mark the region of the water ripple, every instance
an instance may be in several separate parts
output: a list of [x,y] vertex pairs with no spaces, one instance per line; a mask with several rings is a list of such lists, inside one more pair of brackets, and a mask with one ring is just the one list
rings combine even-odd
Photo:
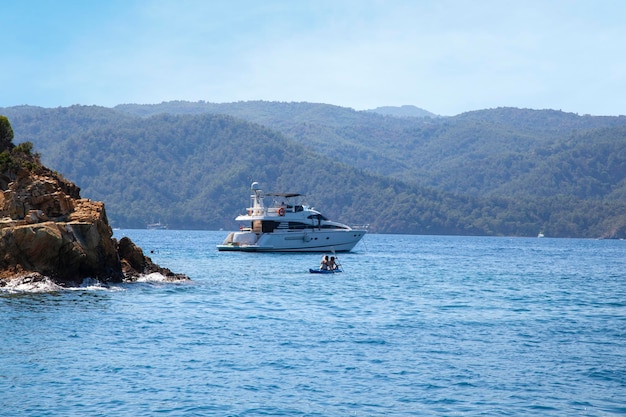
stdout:
[[14,410],[18,416],[67,415],[206,416],[448,415],[530,416],[541,415],[625,415],[626,353],[623,344],[626,331],[626,263],[622,241],[438,237],[383,235],[368,236],[368,246],[340,256],[346,272],[328,278],[307,273],[319,261],[319,255],[219,253],[213,249],[224,237],[218,232],[122,231],[147,250],[154,250],[153,261],[192,276],[191,283],[175,284],[154,281],[104,288],[93,285],[76,290],[35,293],[0,293],[0,331],[4,353],[0,357],[0,410]]

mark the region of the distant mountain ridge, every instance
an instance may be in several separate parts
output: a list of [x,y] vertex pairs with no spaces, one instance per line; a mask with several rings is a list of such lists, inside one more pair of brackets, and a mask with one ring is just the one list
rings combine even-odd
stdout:
[[369,110],[365,110],[368,112],[377,113],[383,115],[397,117],[414,117],[419,118],[428,117],[432,118],[441,117],[437,115],[428,111],[412,105],[404,105],[402,106],[387,106],[379,107]]
[[261,182],[266,190],[303,192],[329,216],[348,223],[370,223],[373,232],[440,234],[469,234],[535,236],[540,229],[548,236],[578,237],[623,236],[626,232],[626,117],[603,117],[583,116],[551,110],[500,108],[465,113],[452,117],[399,117],[317,103],[242,102],[218,104],[214,103],[177,101],[151,105],[126,104],[109,109],[92,105],[50,109],[24,106],[0,109],[11,120],[17,140],[33,142],[48,165],[83,186],[85,196],[105,201],[110,218],[115,225],[138,227],[157,217],[174,228],[234,228],[233,219],[246,204],[247,188],[252,179]]

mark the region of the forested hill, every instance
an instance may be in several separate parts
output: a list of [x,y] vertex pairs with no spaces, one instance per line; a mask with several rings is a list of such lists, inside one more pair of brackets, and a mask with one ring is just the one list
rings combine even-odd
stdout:
[[[615,179],[623,174],[619,167],[626,141],[623,133],[626,117],[581,116],[560,111],[501,108],[464,113],[453,117],[395,117],[323,104],[270,102],[258,101],[218,104],[214,103],[174,101],[153,105],[120,105],[115,109],[141,116],[163,113],[178,114],[227,114],[269,127],[316,152],[328,153],[341,162],[376,174],[443,191],[477,196],[517,197],[521,194],[548,196],[563,194],[564,189],[581,188],[577,196],[598,198],[598,180],[606,193],[620,192],[626,186]],[[585,155],[594,161],[591,167],[582,160],[568,162],[576,155]],[[566,171],[554,172],[555,161]],[[611,172],[608,179],[604,166]],[[552,176],[545,179],[546,172]]]
[[549,236],[594,237],[623,237],[626,230],[626,154],[626,118],[580,116],[548,110],[493,109],[446,118],[394,117],[321,104],[297,103],[247,102],[224,104],[174,102],[157,105],[123,105],[113,109],[91,106],[78,106],[50,109],[24,106],[0,109],[12,123],[16,142],[32,141],[45,163],[82,187],[82,196],[105,201],[112,224],[121,227],[145,227],[146,223],[159,220],[173,228],[236,228],[233,219],[248,203],[248,187],[252,180],[260,182],[265,190],[307,193],[309,202],[336,220],[354,224],[370,223],[373,232],[535,236],[540,230]]

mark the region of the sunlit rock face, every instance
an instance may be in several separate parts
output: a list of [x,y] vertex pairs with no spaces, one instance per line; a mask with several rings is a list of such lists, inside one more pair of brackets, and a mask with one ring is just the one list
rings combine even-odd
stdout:
[[103,282],[119,282],[136,279],[143,275],[157,272],[172,280],[188,279],[185,275],[176,274],[155,264],[136,246],[126,237],[119,242],[113,238],[103,202],[80,198],[80,188],[50,170],[40,167],[36,173],[25,169],[20,169],[13,175],[0,174],[0,185],[2,189],[0,196],[0,286],[12,279],[43,276],[52,279],[56,284],[68,286],[80,284],[85,278],[93,278]]

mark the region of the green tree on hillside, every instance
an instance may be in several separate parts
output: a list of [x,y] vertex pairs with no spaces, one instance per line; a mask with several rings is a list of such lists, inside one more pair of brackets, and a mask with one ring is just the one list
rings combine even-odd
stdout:
[[13,130],[9,121],[7,117],[0,115],[0,151],[8,150],[12,149],[14,145],[12,141],[14,136]]

